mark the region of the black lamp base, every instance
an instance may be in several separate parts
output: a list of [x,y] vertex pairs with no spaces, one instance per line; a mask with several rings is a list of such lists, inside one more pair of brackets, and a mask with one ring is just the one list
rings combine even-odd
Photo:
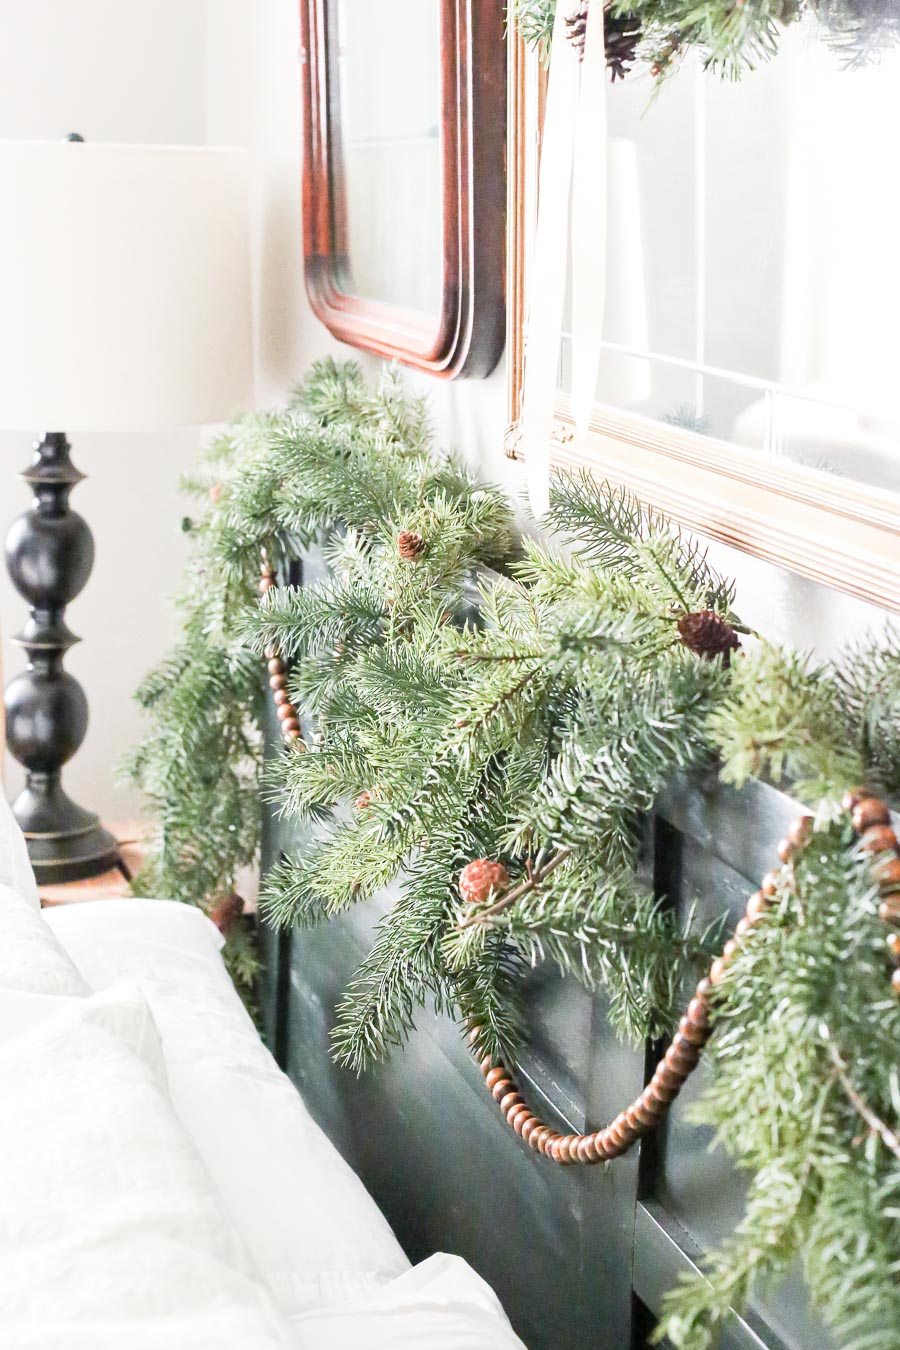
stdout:
[[68,495],[83,477],[71,462],[69,443],[63,433],[47,433],[35,448],[34,462],[21,477],[33,488],[33,506],[12,525],[5,544],[9,576],[31,610],[22,632],[14,640],[26,652],[27,668],[10,682],[5,692],[7,742],[11,753],[26,769],[26,786],[11,807],[26,837],[29,854],[39,884],[62,883],[101,874],[119,863],[119,849],[115,838],[100,825],[98,817],[72,802],[62,789],[59,771],[81,745],[88,727],[87,701],[79,684],[63,667],[64,653],[78,640],[63,620],[66,605],[79,594],[89,578],[94,558],[93,538],[85,521],[68,507]]
[[97,816],[74,803],[63,790],[57,774],[54,781],[43,781],[44,775],[32,775],[29,783],[12,804],[12,810],[25,835],[30,859],[38,885],[48,885],[85,879],[113,869],[120,863],[119,844],[112,834],[101,826]]

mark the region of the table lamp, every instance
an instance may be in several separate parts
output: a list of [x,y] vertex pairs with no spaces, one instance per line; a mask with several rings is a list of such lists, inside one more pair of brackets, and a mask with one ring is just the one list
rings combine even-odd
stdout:
[[74,803],[61,788],[61,769],[81,745],[88,726],[87,700],[79,683],[63,668],[64,653],[78,640],[65,621],[65,607],[83,590],[95,557],[92,535],[85,521],[68,507],[69,494],[83,477],[71,460],[68,431],[139,431],[214,423],[253,403],[249,235],[245,154],[233,149],[86,144],[72,136],[67,142],[0,142],[0,429],[44,432],[22,477],[33,493],[33,505],[12,526],[5,545],[12,582],[31,610],[16,643],[24,649],[27,666],[5,690],[7,744],[26,772],[25,786],[13,804],[40,884],[97,876],[118,862],[117,843],[95,814]]

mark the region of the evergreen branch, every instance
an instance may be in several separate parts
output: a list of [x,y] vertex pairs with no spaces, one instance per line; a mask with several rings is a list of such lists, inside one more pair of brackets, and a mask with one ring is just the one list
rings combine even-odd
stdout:
[[828,1050],[838,1079],[847,1097],[860,1117],[864,1120],[870,1129],[880,1137],[888,1149],[900,1160],[900,1136],[886,1125],[872,1110],[854,1086],[847,1073],[847,1067],[833,1043],[829,1043]]

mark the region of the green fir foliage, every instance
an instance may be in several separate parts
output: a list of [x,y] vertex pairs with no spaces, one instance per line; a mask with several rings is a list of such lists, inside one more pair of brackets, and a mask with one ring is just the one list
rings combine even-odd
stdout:
[[[739,0],[606,0],[607,19],[631,15],[640,25],[637,59],[660,81],[675,71],[689,53],[696,50],[705,68],[724,78],[734,80],[759,67],[777,53],[785,31],[808,16],[822,39],[831,46],[849,68],[859,66],[877,59],[900,40],[900,12],[894,0]],[[508,11],[526,43],[548,57],[558,0],[510,0]],[[584,7],[572,0],[561,0],[572,14]]]
[[[699,1278],[673,1293],[664,1329],[673,1344],[691,1350],[710,1346],[729,1307],[743,1308],[758,1283],[802,1261],[814,1302],[845,1350],[896,1350],[900,1170],[896,1151],[898,1003],[891,998],[883,926],[864,862],[854,851],[834,802],[848,785],[900,786],[900,648],[895,637],[859,644],[835,667],[773,646],[751,634],[734,613],[734,591],[693,540],[628,494],[583,476],[554,481],[548,525],[567,547],[517,541],[507,499],[434,447],[424,404],[405,396],[393,372],[373,391],[354,364],[317,364],[282,414],[242,420],[212,444],[190,489],[197,498],[179,644],[138,691],[152,725],[129,763],[158,823],[157,850],[138,888],[210,907],[234,888],[239,868],[256,860],[261,796],[267,793],[296,825],[303,845],[265,877],[261,907],[271,923],[311,926],[385,892],[390,901],[369,953],[344,993],[333,1034],[336,1060],[361,1072],[403,1046],[425,1005],[479,1030],[479,1049],[513,1064],[525,1038],[525,977],[541,961],[605,993],[615,1027],[629,1038],[666,1035],[678,1011],[679,990],[721,944],[722,932],[681,923],[649,882],[641,853],[647,816],[673,773],[716,772],[735,786],[761,776],[817,804],[818,831],[770,914],[743,939],[718,999],[702,1115],[751,1178],[743,1223]],[[290,698],[301,711],[308,750],[289,745],[262,772],[263,659],[273,647],[290,661]],[[329,568],[320,584],[256,594],[261,552],[280,568],[315,543]],[[678,624],[689,615],[740,634],[743,646],[727,660],[686,648]],[[504,864],[510,888],[482,904],[463,902],[459,872],[478,857]],[[229,943],[234,971],[252,978],[254,958],[241,932]],[[413,556],[397,547],[403,531],[422,537]]]

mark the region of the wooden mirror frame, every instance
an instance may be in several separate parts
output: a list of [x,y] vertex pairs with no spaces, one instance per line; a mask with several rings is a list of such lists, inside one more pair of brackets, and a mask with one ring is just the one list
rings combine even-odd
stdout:
[[441,66],[441,132],[443,243],[441,308],[436,320],[410,310],[348,294],[340,288],[338,263],[344,250],[343,203],[335,187],[340,132],[330,115],[335,78],[328,39],[329,9],[337,0],[300,0],[303,85],[303,214],[306,287],[313,311],[338,340],[439,377],[487,376],[499,360],[504,340],[504,313],[506,48],[502,5],[481,0],[440,0]]
[[[891,610],[900,612],[900,499],[892,493],[789,463],[773,461],[736,446],[599,404],[595,405],[587,436],[577,436],[566,397],[558,393],[550,449],[551,465],[586,469],[630,490],[686,527],[766,561]],[[524,459],[521,424],[530,259],[537,211],[537,175],[544,82],[538,62],[514,32],[509,33],[508,182],[508,425],[505,450],[511,458]]]

